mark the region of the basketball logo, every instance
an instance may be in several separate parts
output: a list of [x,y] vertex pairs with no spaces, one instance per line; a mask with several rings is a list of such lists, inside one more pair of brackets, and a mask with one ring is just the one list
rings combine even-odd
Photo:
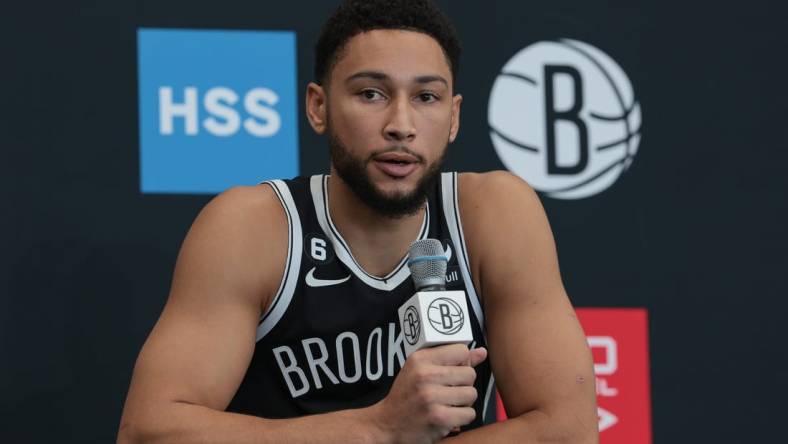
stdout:
[[488,109],[488,121],[492,144],[505,167],[525,180],[535,189],[551,197],[561,199],[580,199],[600,193],[612,185],[632,163],[640,142],[641,110],[628,77],[614,60],[597,48],[576,40],[562,39],[558,41],[542,41],[522,49],[507,62],[491,88]]
[[434,300],[429,304],[427,315],[431,326],[440,333],[447,335],[451,335],[457,333],[463,325],[464,321],[464,315],[462,309],[459,304],[452,299],[441,297]]
[[411,305],[406,310],[403,319],[403,334],[405,338],[410,345],[414,345],[418,342],[420,335],[421,323],[418,311],[415,307]]

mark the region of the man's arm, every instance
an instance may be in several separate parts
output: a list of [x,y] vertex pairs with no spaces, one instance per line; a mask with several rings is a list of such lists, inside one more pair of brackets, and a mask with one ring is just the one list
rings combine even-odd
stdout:
[[261,312],[278,287],[283,274],[287,247],[287,224],[282,207],[271,188],[264,186],[233,189],[216,198],[201,212],[184,241],[177,263],[170,296],[161,316],[142,349],[136,364],[119,431],[118,442],[168,442],[256,443],[310,440],[360,442],[375,439],[365,410],[349,411],[292,420],[270,420],[224,412],[247,370],[255,346],[255,332]]
[[177,263],[170,296],[161,316],[142,349],[135,367],[118,434],[119,443],[303,443],[384,443],[393,442],[428,443],[446,435],[452,428],[472,422],[475,414],[470,406],[477,396],[473,386],[475,372],[467,364],[475,365],[486,358],[486,350],[469,350],[463,346],[449,346],[419,351],[410,356],[398,374],[387,397],[371,407],[289,419],[267,419],[225,412],[247,369],[254,350],[256,327],[261,313],[278,287],[283,275],[287,249],[287,224],[282,207],[271,188],[266,185],[250,188],[236,188],[219,196],[202,211],[185,239]]
[[591,355],[585,337],[562,285],[554,243],[549,225],[537,196],[526,183],[508,173],[495,172],[484,174],[465,174],[460,177],[460,210],[474,277],[484,308],[491,365],[509,420],[465,433],[448,441],[455,442],[517,442],[598,443],[595,385]]

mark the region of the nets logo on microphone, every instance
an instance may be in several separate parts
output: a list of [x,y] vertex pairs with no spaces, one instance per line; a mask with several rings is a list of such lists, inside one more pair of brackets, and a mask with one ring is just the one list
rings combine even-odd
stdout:
[[452,335],[458,332],[462,328],[464,321],[464,316],[462,308],[454,301],[448,298],[437,298],[431,302],[428,308],[428,318],[431,325],[436,331],[445,335]]
[[148,29],[139,29],[138,34],[140,149],[140,188],[143,193],[216,193],[235,185],[250,185],[266,179],[297,176],[298,170],[296,67],[295,33],[291,32]]
[[553,198],[566,199],[580,199],[600,193],[612,185],[631,164],[637,152],[640,140],[641,110],[628,77],[618,64],[606,54],[593,46],[574,40],[563,39],[559,41],[542,41],[522,49],[507,62],[493,85],[489,100],[488,117],[491,138],[495,149],[502,162],[509,170],[523,178],[539,191]]
[[421,323],[418,311],[415,306],[408,306],[405,312],[403,319],[402,328],[405,338],[410,345],[415,345],[419,340],[421,333]]

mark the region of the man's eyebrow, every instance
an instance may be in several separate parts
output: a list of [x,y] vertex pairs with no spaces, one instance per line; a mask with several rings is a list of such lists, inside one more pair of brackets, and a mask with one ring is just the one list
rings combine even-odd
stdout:
[[419,76],[415,79],[417,83],[424,84],[434,82],[436,81],[445,84],[448,88],[448,81],[444,78],[442,76],[436,75],[425,75],[423,76]]
[[[364,78],[383,81],[390,80],[390,77],[385,73],[377,71],[360,71],[348,77],[345,81],[347,83],[351,82],[357,79]],[[440,82],[444,84],[448,87],[448,81],[440,75],[423,75],[422,76],[418,76],[414,79],[416,83],[423,84],[434,82]]]
[[362,78],[367,78],[375,80],[388,80],[389,76],[384,73],[377,71],[361,71],[352,75],[345,80],[345,83],[348,83],[354,80]]

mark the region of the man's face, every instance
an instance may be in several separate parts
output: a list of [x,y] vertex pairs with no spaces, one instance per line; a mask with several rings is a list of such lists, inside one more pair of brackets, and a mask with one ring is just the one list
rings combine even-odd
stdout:
[[[438,174],[448,143],[454,140],[458,128],[461,97],[454,95],[450,68],[439,44],[428,35],[416,32],[393,30],[376,30],[359,34],[348,41],[331,73],[326,89],[311,84],[307,102],[310,120],[317,132],[327,132],[331,146],[332,168],[350,186],[363,201],[384,215],[395,217],[414,212],[422,205],[428,187]],[[322,108],[313,106],[316,93],[323,98]]]

